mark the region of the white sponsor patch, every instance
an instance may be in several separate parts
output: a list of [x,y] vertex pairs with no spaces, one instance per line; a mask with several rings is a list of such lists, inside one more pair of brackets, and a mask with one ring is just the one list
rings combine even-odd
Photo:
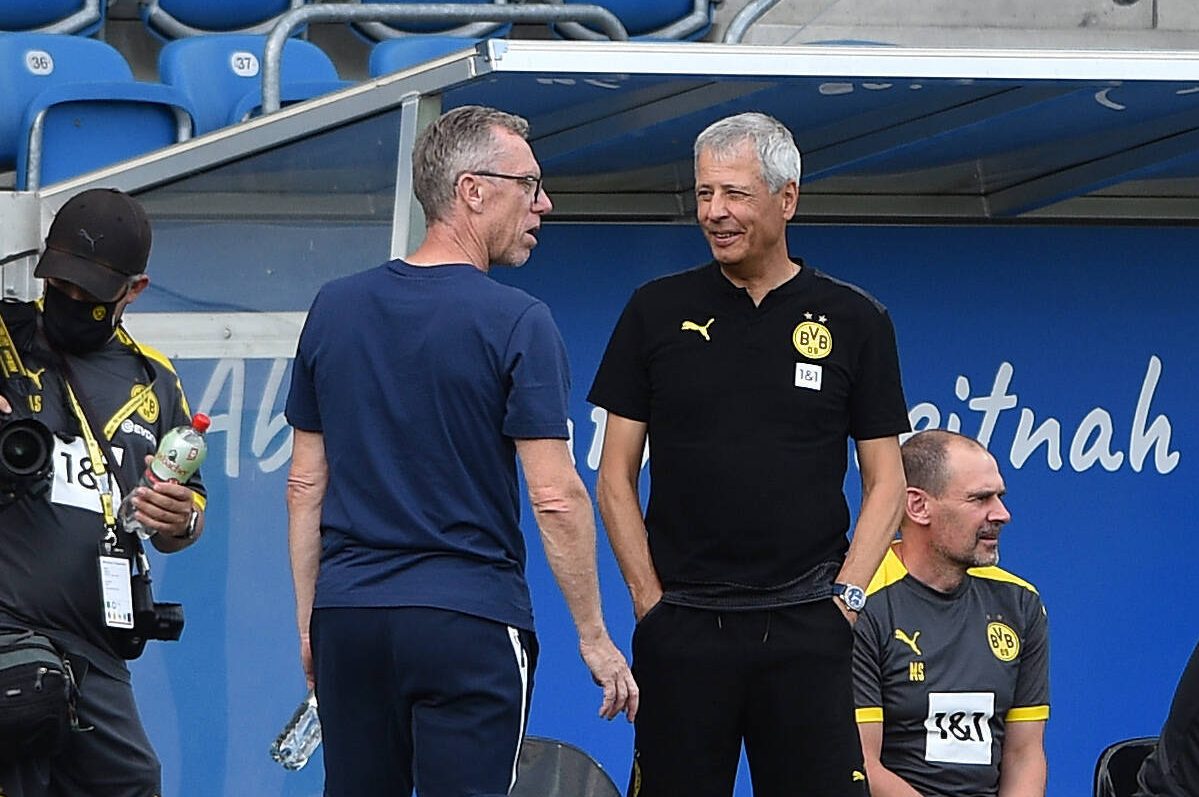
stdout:
[[[53,476],[49,500],[56,504],[71,506],[98,513],[103,512],[97,478],[83,438],[76,438],[69,442],[64,442],[56,435],[53,464]],[[121,502],[121,491],[114,477],[110,482],[112,486],[114,509]],[[113,447],[113,453],[119,461],[123,460],[124,450],[119,447]]]
[[927,731],[925,759],[930,762],[940,762],[990,765],[992,761],[992,737],[989,723],[994,714],[994,693],[965,692],[955,693],[932,692],[928,697],[929,713],[924,725]]
[[795,376],[795,386],[814,390],[820,390],[822,382],[822,366],[817,364],[805,363],[796,363]]

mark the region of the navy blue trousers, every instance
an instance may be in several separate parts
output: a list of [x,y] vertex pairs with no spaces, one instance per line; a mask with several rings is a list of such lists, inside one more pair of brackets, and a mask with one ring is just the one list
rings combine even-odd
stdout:
[[533,633],[453,611],[421,607],[330,608],[313,611],[311,635],[328,797],[409,796],[415,787],[418,797],[497,797],[507,795],[515,779],[516,764],[527,718],[538,646]]

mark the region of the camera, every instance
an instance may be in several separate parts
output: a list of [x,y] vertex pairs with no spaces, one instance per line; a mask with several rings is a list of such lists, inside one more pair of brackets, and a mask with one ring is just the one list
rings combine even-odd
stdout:
[[49,487],[52,468],[54,443],[52,433],[43,423],[31,418],[19,418],[10,420],[0,417],[0,506],[9,504],[25,495],[39,495]]
[[182,603],[154,602],[150,577],[147,573],[137,573],[131,577],[134,628],[130,629],[110,629],[114,649],[123,659],[135,659],[142,655],[146,642],[151,640],[174,641],[180,639],[184,626],[184,616]]

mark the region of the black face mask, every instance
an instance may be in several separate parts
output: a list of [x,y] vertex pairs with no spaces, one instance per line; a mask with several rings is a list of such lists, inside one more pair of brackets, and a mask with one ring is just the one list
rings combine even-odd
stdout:
[[116,324],[114,316],[117,301],[105,302],[82,301],[74,299],[51,284],[47,284],[43,308],[43,328],[47,338],[54,347],[76,354],[82,354],[99,350],[113,337]]

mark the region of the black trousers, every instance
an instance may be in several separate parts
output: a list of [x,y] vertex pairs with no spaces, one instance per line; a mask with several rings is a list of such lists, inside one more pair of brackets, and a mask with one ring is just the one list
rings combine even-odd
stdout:
[[91,666],[82,679],[77,707],[80,726],[91,728],[85,732],[72,733],[64,751],[52,759],[33,759],[15,762],[0,763],[0,795],[6,797],[159,797],[161,773],[159,761],[142,726],[130,682],[112,677]]
[[852,699],[852,629],[831,599],[778,609],[724,612],[658,604],[637,625],[633,638],[633,670],[642,694],[636,725],[635,757],[628,793],[630,797],[727,797],[733,792],[741,745],[745,746],[755,797],[866,797],[868,790]]

